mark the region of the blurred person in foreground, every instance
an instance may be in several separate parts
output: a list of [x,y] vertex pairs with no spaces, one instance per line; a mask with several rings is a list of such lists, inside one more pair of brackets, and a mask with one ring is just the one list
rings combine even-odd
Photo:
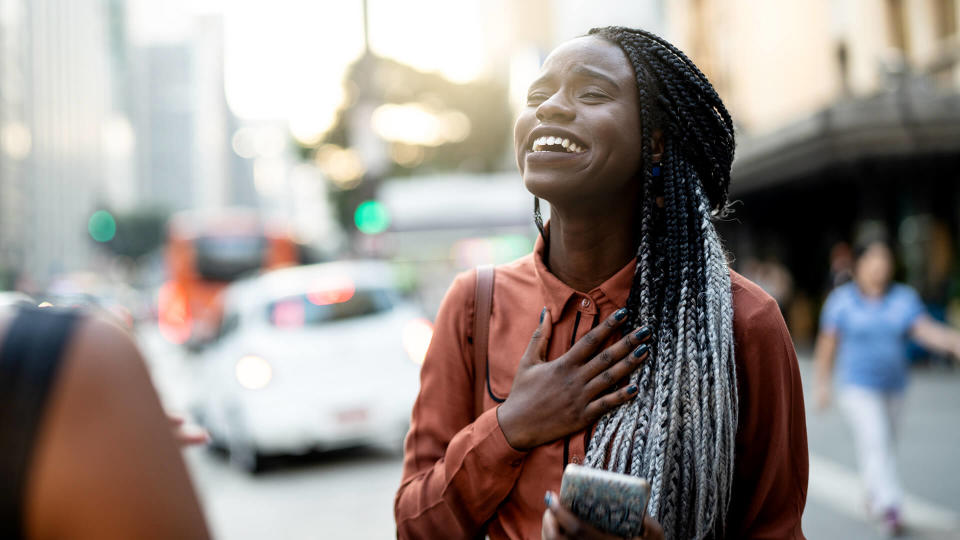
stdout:
[[[486,533],[491,538],[611,538],[578,518],[556,497],[565,465],[576,462],[648,479],[652,490],[642,538],[799,538],[809,470],[801,380],[792,343],[776,302],[758,286],[731,270],[711,218],[725,214],[734,146],[734,124],[709,81],[681,51],[650,32],[611,26],[559,45],[545,61],[514,126],[517,159],[527,190],[551,203],[551,221],[544,225],[534,210],[540,233],[533,253],[496,269],[491,314],[477,311],[477,272],[458,275],[440,307],[406,441],[403,477],[394,508],[400,538],[470,538]],[[489,345],[485,371],[474,366],[474,322],[489,316]]]
[[909,286],[893,282],[893,257],[890,248],[883,241],[871,241],[854,250],[853,280],[834,289],[827,298],[821,314],[820,332],[814,351],[817,378],[816,399],[819,410],[825,409],[831,401],[835,358],[839,402],[853,432],[863,481],[865,485],[868,511],[890,535],[902,532],[901,510],[902,495],[895,464],[894,445],[908,379],[907,345],[910,338],[930,349],[960,357],[960,333],[937,322],[926,314],[920,296]]
[[[0,461],[0,538],[151,539],[206,539],[208,534],[200,507],[171,430],[170,420],[164,415],[138,350],[126,332],[105,319],[76,310],[21,308],[0,310],[0,448],[4,448]],[[199,442],[184,434],[180,443]]]

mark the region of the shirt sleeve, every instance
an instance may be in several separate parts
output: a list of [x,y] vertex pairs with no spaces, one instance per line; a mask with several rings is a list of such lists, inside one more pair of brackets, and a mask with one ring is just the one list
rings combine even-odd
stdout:
[[506,440],[498,424],[496,408],[489,409],[474,420],[472,331],[476,276],[473,271],[459,275],[441,304],[435,325],[435,331],[421,373],[421,388],[412,413],[410,430],[405,441],[403,475],[395,501],[395,515],[399,538],[468,538],[476,535],[510,493],[520,474],[525,454],[512,448]]
[[728,518],[728,537],[746,539],[802,539],[801,520],[806,498],[809,466],[805,416],[801,380],[794,347],[783,319],[773,300],[760,298],[757,306],[740,319],[735,312],[736,349],[740,415],[735,452],[735,476]]
[[917,321],[918,318],[926,313],[926,307],[916,290],[909,286],[903,284],[902,288],[905,306],[905,321],[908,328],[913,326]]
[[820,320],[820,331],[828,333],[836,333],[840,324],[841,308],[840,288],[833,290],[828,296],[821,311]]

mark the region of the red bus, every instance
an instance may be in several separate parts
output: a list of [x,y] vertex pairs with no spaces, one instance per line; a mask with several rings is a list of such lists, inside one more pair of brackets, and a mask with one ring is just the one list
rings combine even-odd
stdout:
[[219,326],[221,311],[218,299],[220,292],[231,282],[243,276],[265,270],[300,264],[300,250],[288,226],[281,221],[266,219],[253,209],[235,208],[210,210],[188,210],[173,215],[168,222],[165,255],[166,268],[169,279],[160,289],[158,300],[158,320],[161,333],[169,341],[179,344],[209,338],[212,331]]

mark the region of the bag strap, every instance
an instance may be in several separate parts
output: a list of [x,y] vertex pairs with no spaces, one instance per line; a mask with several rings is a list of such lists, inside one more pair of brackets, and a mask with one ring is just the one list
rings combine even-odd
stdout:
[[9,325],[0,352],[0,447],[3,451],[0,455],[0,538],[23,538],[23,502],[36,436],[43,421],[48,395],[56,379],[62,353],[78,318],[77,312],[34,308],[21,308]]
[[487,370],[490,316],[491,318],[495,271],[493,265],[482,265],[477,268],[473,342],[474,355],[474,397],[475,401],[474,418],[479,417],[484,411],[484,398]]

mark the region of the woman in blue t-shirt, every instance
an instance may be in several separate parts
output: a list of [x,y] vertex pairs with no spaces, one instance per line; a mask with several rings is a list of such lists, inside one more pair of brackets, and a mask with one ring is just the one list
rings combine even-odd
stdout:
[[868,509],[891,534],[898,534],[902,528],[900,518],[901,491],[896,473],[893,444],[908,377],[907,341],[911,338],[927,348],[948,353],[960,359],[960,333],[937,322],[925,313],[924,307],[917,293],[907,285],[892,283],[893,261],[891,250],[884,242],[875,241],[857,249],[855,253],[854,280],[833,290],[828,297],[821,314],[820,331],[814,353],[817,376],[817,407],[824,410],[830,403],[833,374],[836,370],[840,406],[850,422],[855,439],[859,463],[867,494]]

